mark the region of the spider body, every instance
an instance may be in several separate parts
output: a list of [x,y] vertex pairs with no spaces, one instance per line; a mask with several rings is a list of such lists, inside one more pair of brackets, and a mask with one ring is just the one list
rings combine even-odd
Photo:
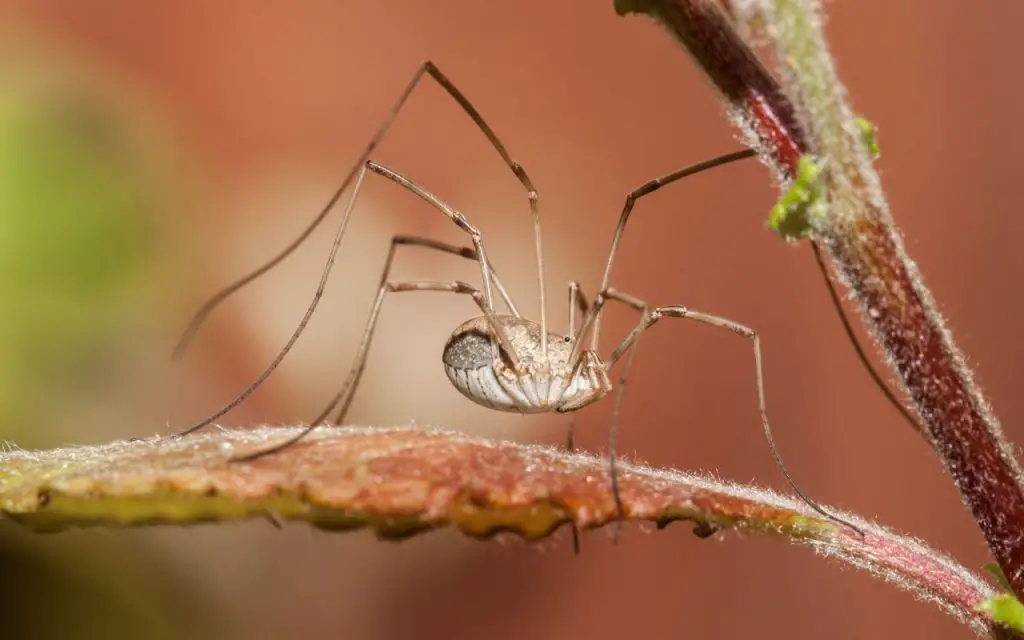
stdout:
[[565,413],[577,410],[604,397],[612,388],[605,365],[593,351],[584,350],[573,365],[573,342],[571,337],[549,332],[547,336],[547,360],[541,357],[541,325],[530,320],[506,314],[495,314],[494,319],[504,332],[515,351],[517,364],[496,343],[491,323],[486,316],[475,317],[457,327],[444,347],[442,358],[446,374],[454,386],[467,398],[490,409],[527,414],[551,412]]
[[[181,354],[209,313],[226,298],[282,261],[304,242],[351,186],[350,193],[318,286],[298,326],[272,362],[248,388],[214,414],[178,435],[186,435],[213,423],[256,390],[285,357],[304,330],[320,300],[366,175],[381,177],[409,191],[448,219],[473,246],[461,246],[426,237],[395,235],[381,274],[380,285],[350,370],[337,394],[306,428],[278,444],[233,458],[237,462],[248,462],[290,448],[336,412],[335,423],[342,423],[361,379],[384,300],[390,294],[418,292],[444,293],[470,297],[482,314],[458,326],[443,349],[443,362],[448,378],[465,397],[482,406],[501,411],[527,413],[570,413],[601,399],[612,390],[608,371],[623,358],[608,442],[610,488],[620,520],[627,517],[619,494],[616,466],[616,437],[622,393],[640,335],[665,318],[686,319],[732,332],[748,340],[753,350],[758,407],[764,434],[777,464],[794,491],[817,513],[858,530],[852,525],[828,513],[803,493],[789,475],[774,444],[767,416],[759,339],[755,330],[725,318],[676,305],[651,308],[645,301],[611,286],[612,265],[624,230],[637,200],[681,179],[712,168],[754,156],[753,150],[738,151],[689,166],[646,183],[627,194],[609,249],[601,284],[591,304],[587,304],[576,281],[569,284],[569,327],[564,335],[548,332],[538,192],[521,164],[514,160],[474,106],[434,64],[427,61],[413,76],[357,163],[320,213],[292,243],[262,266],[214,295],[194,316],[174,353]],[[371,159],[372,154],[415,87],[424,78],[429,78],[447,92],[483,133],[526,192],[533,223],[540,304],[538,322],[522,317],[487,257],[483,235],[462,212],[402,174]],[[411,281],[392,279],[391,272],[396,251],[408,247],[440,252],[474,262],[480,270],[480,287],[461,281]],[[603,309],[609,301],[631,309],[640,316],[635,327],[604,359],[597,354]],[[509,313],[497,312],[495,294],[505,303]],[[572,428],[570,424],[568,447],[572,448]],[[589,337],[589,348],[582,347]]]

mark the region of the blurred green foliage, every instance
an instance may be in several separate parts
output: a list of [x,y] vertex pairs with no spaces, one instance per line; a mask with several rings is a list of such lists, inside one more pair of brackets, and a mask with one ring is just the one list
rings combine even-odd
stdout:
[[0,73],[0,301],[0,436],[23,438],[28,434],[17,427],[40,406],[44,406],[54,385],[74,371],[82,371],[90,353],[112,328],[130,300],[132,290],[147,266],[147,206],[153,199],[141,160],[123,123],[101,99],[73,86],[35,80],[30,74]]
[[[0,132],[0,441],[11,440],[28,449],[66,437],[55,424],[74,426],[76,439],[93,431],[67,399],[85,396],[105,408],[119,401],[119,389],[99,391],[111,361],[118,362],[117,337],[127,324],[125,316],[137,310],[153,315],[140,292],[160,290],[155,272],[162,247],[156,225],[163,221],[162,177],[153,162],[164,151],[142,122],[150,113],[129,102],[131,93],[43,45],[0,38]],[[28,536],[0,518],[0,566],[4,566],[0,602],[1,638],[98,638],[111,639],[196,637],[201,606],[178,581],[165,558],[143,539],[101,539],[91,535],[61,539]]]

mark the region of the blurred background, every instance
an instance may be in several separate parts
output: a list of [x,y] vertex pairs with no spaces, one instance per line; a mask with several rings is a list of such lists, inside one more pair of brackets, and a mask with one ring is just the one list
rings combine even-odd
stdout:
[[[0,0],[0,437],[26,449],[179,431],[221,406],[255,377],[292,332],[315,286],[332,234],[326,226],[298,254],[220,309],[180,365],[168,360],[178,334],[204,298],[272,255],[303,228],[331,194],[419,63],[432,58],[477,106],[532,177],[542,197],[551,323],[560,331],[567,319],[564,283],[575,278],[593,293],[625,194],[649,178],[738,147],[714,94],[684,52],[643,18],[618,19],[610,1],[517,2],[169,2]],[[684,524],[659,532],[630,526],[617,547],[605,531],[584,535],[582,556],[574,559],[567,531],[534,546],[509,538],[482,544],[445,530],[397,544],[260,521],[233,525],[66,533],[38,538],[0,521],[0,617],[9,638],[447,638],[894,637],[962,638],[967,631],[935,608],[868,577],[773,539],[695,538]],[[987,560],[985,544],[938,461],[865,376],[834,315],[808,246],[788,246],[764,228],[775,194],[765,168],[746,162],[701,175],[640,202],[618,258],[612,283],[656,304],[679,303],[744,322],[762,334],[769,408],[781,452],[810,495],[924,539],[976,570]],[[1024,90],[1007,79],[1024,7],[1009,1],[973,5],[937,0],[924,12],[912,4],[868,0],[829,4],[833,48],[856,109],[880,128],[882,179],[906,241],[1012,439],[1020,440],[1024,398],[1015,388],[1024,349],[1017,335],[1024,309],[1014,293],[1024,266],[1018,180]],[[632,458],[785,489],[760,432],[749,343],[705,327],[666,323],[644,338],[625,403],[620,448]],[[350,365],[393,233],[415,233],[460,243],[466,239],[435,211],[391,183],[369,178],[323,303],[298,347],[265,387],[222,421],[226,425],[286,424],[310,419],[334,392]],[[437,86],[418,88],[375,157],[457,206],[483,231],[492,257],[523,312],[537,313],[528,205],[523,190],[474,125]],[[468,299],[422,294],[387,299],[365,377],[347,420],[366,424],[435,424],[494,437],[558,444],[564,440],[567,418],[502,416],[466,402],[447,382],[438,358],[446,337],[476,310]],[[478,279],[473,264],[410,249],[398,256],[396,279]],[[590,407],[577,418],[578,447],[605,449],[611,401]],[[605,350],[632,327],[635,317],[615,309],[606,320]]]

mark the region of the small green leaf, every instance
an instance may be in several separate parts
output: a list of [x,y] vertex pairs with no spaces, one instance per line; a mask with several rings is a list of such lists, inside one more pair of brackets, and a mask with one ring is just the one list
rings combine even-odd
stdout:
[[[6,66],[0,69],[0,297],[4,307],[0,319],[0,435],[21,437],[29,416],[39,415],[39,405],[54,397],[60,384],[62,392],[97,378],[96,355],[108,353],[115,327],[137,303],[162,244],[156,233],[161,205],[157,177],[151,171],[154,150],[142,126],[130,121],[128,108],[58,65],[38,64],[28,60],[25,73],[14,73]],[[50,78],[44,83],[30,78]]]
[[[824,184],[822,180],[823,170],[822,165],[814,160],[813,156],[806,154],[801,157],[798,165],[796,177],[789,189],[781,197],[771,211],[768,226],[785,239],[790,240],[804,239],[810,236],[816,224],[825,214],[827,204]],[[856,117],[855,122],[860,131],[862,138],[873,158],[880,154],[875,125],[863,117]],[[619,0],[625,4],[630,4],[632,0]]]
[[998,583],[1008,592],[1012,592],[1013,589],[1007,578],[998,564],[994,563],[989,563],[984,565],[984,569],[991,573]]
[[1018,631],[1024,631],[1024,606],[1012,593],[1012,587],[1000,566],[995,563],[989,563],[983,566],[1007,592],[993,597],[983,601],[976,606],[976,610],[988,613],[996,621]]
[[877,138],[877,129],[874,124],[865,118],[857,116],[854,121],[860,130],[862,138],[867,146],[872,159],[877,158],[880,154],[880,149]]
[[1001,623],[1012,629],[1019,631],[1024,631],[1024,605],[1010,593],[998,595],[983,601],[977,605],[976,610],[989,613],[994,621]]
[[822,170],[810,155],[803,155],[799,162],[796,179],[787,191],[781,197],[771,211],[768,224],[770,228],[786,239],[795,240],[808,237],[813,229],[814,221],[824,215],[825,206],[824,189],[821,178]]

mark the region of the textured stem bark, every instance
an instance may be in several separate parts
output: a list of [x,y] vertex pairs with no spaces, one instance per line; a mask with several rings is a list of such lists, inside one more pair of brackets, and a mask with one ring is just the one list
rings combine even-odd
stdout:
[[[41,451],[0,451],[0,513],[36,531],[55,531],[77,526],[128,526],[226,521],[256,517],[304,521],[329,529],[373,528],[381,537],[399,539],[447,525],[482,539],[509,530],[529,539],[545,538],[570,521],[584,530],[619,521],[611,494],[607,460],[558,448],[491,441],[437,429],[356,427],[321,427],[299,445],[250,463],[228,463],[234,455],[262,449],[296,434],[302,427],[247,430],[224,430],[182,438],[161,438]],[[845,513],[865,533],[863,537],[818,516],[801,502],[754,487],[724,483],[707,477],[621,463],[620,494],[628,519],[653,521],[661,528],[676,520],[690,520],[701,537],[733,531],[776,536],[863,569],[942,608],[982,635],[996,631],[987,614],[976,609],[977,602],[995,595],[993,588],[959,564],[917,541]]]
[[801,154],[811,153],[827,165],[830,213],[816,232],[827,248],[841,280],[853,291],[870,334],[879,343],[913,402],[942,461],[956,483],[988,543],[990,550],[1019,597],[1024,596],[1024,505],[1020,466],[956,346],[913,262],[908,257],[863,146],[826,49],[816,2],[795,0],[757,3],[767,24],[765,31],[782,63],[785,89],[768,73],[719,3],[709,0],[619,0],[619,13],[644,12],[659,21],[685,46],[721,92],[733,118],[784,184],[794,177]]

